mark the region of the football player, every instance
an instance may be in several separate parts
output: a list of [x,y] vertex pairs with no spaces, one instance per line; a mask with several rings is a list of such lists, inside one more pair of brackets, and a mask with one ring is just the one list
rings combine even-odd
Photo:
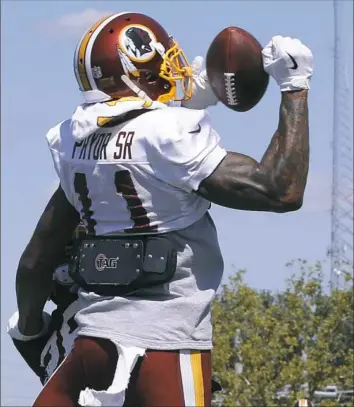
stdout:
[[[225,151],[220,144],[220,137],[212,127],[205,109],[208,105],[198,94],[193,78],[193,72],[182,49],[157,21],[143,14],[129,12],[112,15],[100,20],[87,31],[79,42],[74,58],[75,75],[85,100],[69,119],[53,127],[47,134],[47,140],[61,184],[50,200],[19,263],[17,274],[18,319],[13,321],[12,337],[24,341],[34,340],[48,333],[48,317],[42,312],[51,287],[52,272],[80,219],[84,221],[88,234],[74,250],[69,273],[79,287],[79,309],[75,318],[78,336],[71,351],[46,383],[34,404],[38,406],[114,405],[135,406],[211,406],[211,364],[212,330],[210,318],[210,304],[222,278],[223,262],[214,225],[208,211],[211,203],[235,209],[283,213],[301,208],[307,178],[309,159],[309,139],[307,98],[312,68],[312,53],[299,40],[275,36],[263,50],[264,69],[278,82],[281,93],[279,124],[260,162],[242,154]],[[297,61],[295,70],[288,53]],[[209,88],[205,73],[203,87]]]

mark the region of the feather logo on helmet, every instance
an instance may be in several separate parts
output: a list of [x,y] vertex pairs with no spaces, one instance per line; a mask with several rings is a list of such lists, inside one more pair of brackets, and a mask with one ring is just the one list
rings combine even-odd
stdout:
[[141,25],[127,26],[120,34],[119,43],[120,48],[132,61],[137,62],[146,62],[150,60],[154,57],[156,53],[155,49],[152,44],[156,42],[156,38],[150,29]]

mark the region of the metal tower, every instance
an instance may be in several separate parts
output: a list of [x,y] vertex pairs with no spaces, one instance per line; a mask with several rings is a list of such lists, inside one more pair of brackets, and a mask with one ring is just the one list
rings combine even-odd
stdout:
[[349,2],[334,0],[334,33],[335,37],[334,58],[334,106],[333,129],[333,165],[332,188],[332,207],[331,211],[332,221],[330,257],[331,255],[331,289],[346,288],[345,272],[352,273],[353,257],[353,109],[352,103],[353,97],[353,90],[349,83],[349,68],[348,64],[353,62],[353,39],[351,14],[345,9]]

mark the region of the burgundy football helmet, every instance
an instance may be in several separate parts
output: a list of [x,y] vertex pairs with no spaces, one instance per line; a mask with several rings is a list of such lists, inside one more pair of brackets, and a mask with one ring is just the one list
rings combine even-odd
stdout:
[[81,91],[87,103],[102,102],[124,98],[140,97],[148,102],[157,101],[164,103],[174,100],[189,100],[192,95],[192,70],[184,53],[177,43],[165,30],[159,23],[152,18],[140,13],[130,12],[125,12],[105,17],[93,25],[82,37],[75,51],[74,62],[75,75]]

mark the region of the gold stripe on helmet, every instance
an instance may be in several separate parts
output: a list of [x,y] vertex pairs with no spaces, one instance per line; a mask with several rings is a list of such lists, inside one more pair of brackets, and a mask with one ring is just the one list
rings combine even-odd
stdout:
[[86,91],[91,90],[91,88],[87,73],[86,60],[86,53],[89,41],[91,37],[101,24],[111,16],[106,16],[100,20],[93,25],[86,33],[82,39],[81,43],[79,47],[77,59],[78,72],[79,76],[82,86],[82,91]]

